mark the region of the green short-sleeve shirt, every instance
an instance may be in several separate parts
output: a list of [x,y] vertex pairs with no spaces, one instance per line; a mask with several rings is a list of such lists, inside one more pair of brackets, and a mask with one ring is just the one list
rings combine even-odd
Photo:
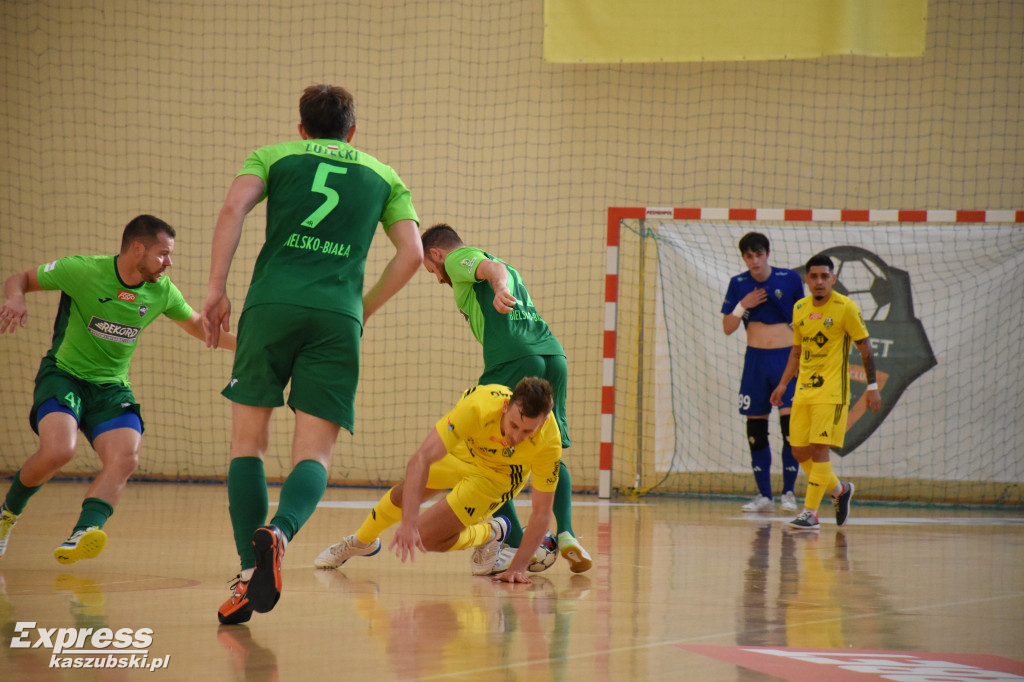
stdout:
[[[487,367],[532,355],[564,355],[564,349],[537,311],[518,271],[507,263],[479,249],[463,246],[449,253],[445,260],[444,267],[451,281],[457,305],[468,320],[473,334],[483,347],[484,361]],[[494,261],[504,266],[508,274],[507,287],[518,302],[513,310],[506,314],[499,313],[493,306],[494,292],[490,282],[476,277],[477,267],[485,259]]]
[[162,314],[176,321],[188,320],[194,313],[178,289],[166,276],[161,276],[156,283],[144,282],[135,286],[127,286],[117,273],[116,256],[69,256],[40,266],[36,273],[42,289],[62,291],[54,326],[52,346],[46,355],[61,369],[79,378],[95,383],[116,383],[129,386],[128,369],[140,332]]
[[263,303],[281,303],[334,311],[353,316],[361,322],[365,263],[378,222],[387,229],[399,220],[418,220],[409,191],[393,169],[342,141],[330,140],[302,140],[263,147],[252,153],[238,175],[257,175],[263,180],[267,202],[266,240],[256,261],[244,308]]

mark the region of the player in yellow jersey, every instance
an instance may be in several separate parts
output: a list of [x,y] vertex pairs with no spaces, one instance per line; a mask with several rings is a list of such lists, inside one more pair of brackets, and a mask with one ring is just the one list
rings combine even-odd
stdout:
[[849,375],[849,360],[851,340],[860,352],[868,386],[866,392],[867,406],[876,413],[881,405],[870,338],[856,302],[832,290],[836,280],[833,261],[826,255],[817,255],[808,260],[805,270],[805,281],[811,294],[795,303],[793,317],[794,344],[784,372],[770,399],[773,405],[780,406],[788,383],[794,375],[798,376],[790,424],[790,439],[794,456],[809,478],[803,511],[790,524],[794,529],[817,530],[819,526],[817,511],[825,492],[832,494],[838,527],[844,525],[848,517],[854,487],[852,483],[842,483],[832,471],[830,460],[830,447],[843,447],[850,398]]
[[[380,534],[393,524],[401,522],[390,545],[402,561],[413,559],[416,551],[452,551],[477,547],[484,556],[480,563],[491,566],[509,530],[509,521],[501,515],[485,522],[488,516],[519,493],[532,473],[532,510],[520,547],[505,571],[493,577],[495,581],[530,583],[526,570],[550,523],[562,449],[558,424],[552,413],[554,401],[551,385],[538,377],[525,377],[512,390],[497,384],[475,386],[467,390],[453,409],[438,421],[408,462],[405,479],[384,495],[354,534],[325,549],[314,562],[317,568],[334,569],[354,556],[373,556],[381,550]],[[449,494],[420,514],[420,503],[447,489]]]

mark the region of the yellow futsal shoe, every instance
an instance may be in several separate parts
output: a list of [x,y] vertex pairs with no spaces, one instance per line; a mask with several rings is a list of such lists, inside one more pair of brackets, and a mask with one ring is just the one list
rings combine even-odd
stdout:
[[4,555],[6,551],[10,534],[19,517],[19,516],[10,511],[4,506],[0,505],[0,558]]
[[562,531],[557,538],[559,552],[570,564],[570,570],[574,573],[581,573],[589,570],[592,566],[592,558],[575,537],[567,531]]
[[54,550],[54,556],[59,563],[70,564],[82,559],[93,558],[99,555],[105,547],[107,540],[107,534],[96,525],[82,530],[74,531],[70,537]]

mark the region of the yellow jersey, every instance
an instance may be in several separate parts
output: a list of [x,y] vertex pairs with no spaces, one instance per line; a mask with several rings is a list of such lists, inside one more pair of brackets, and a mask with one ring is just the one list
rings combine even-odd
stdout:
[[465,391],[456,406],[436,423],[435,428],[450,454],[501,476],[521,476],[531,472],[534,489],[550,493],[556,489],[562,447],[560,431],[553,414],[549,414],[544,424],[531,436],[512,448],[507,445],[501,431],[502,408],[513,394],[507,387],[497,384],[475,386]]
[[869,336],[858,305],[849,298],[833,291],[828,301],[822,306],[814,306],[812,295],[802,298],[794,305],[793,318],[794,343],[801,351],[794,403],[815,404],[848,404],[850,397],[849,374],[849,360],[852,342],[864,339]]

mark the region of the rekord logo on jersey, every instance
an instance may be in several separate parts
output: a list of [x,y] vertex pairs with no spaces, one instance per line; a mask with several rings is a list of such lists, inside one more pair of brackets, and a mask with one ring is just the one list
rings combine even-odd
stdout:
[[[850,453],[863,443],[886,418],[909,385],[937,363],[922,323],[914,314],[911,282],[909,272],[889,265],[874,253],[858,246],[843,245],[829,248],[819,252],[833,260],[837,277],[834,290],[857,303],[870,335],[882,405],[877,414],[866,409],[866,375],[856,346],[852,344],[849,368],[851,391],[849,416],[844,448],[834,448],[841,457]],[[794,268],[803,277],[804,267]]]
[[93,316],[90,320],[88,327],[90,333],[95,336],[102,339],[122,343],[133,343],[136,339],[142,328],[129,325],[125,325]]

